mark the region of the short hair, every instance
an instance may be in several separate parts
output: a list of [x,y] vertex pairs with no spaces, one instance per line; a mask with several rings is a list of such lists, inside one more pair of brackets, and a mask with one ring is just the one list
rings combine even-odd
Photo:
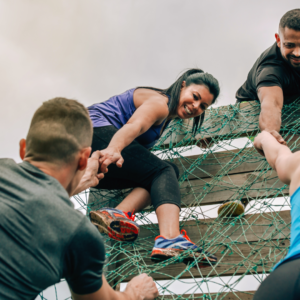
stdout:
[[75,100],[58,97],[47,101],[42,104],[35,113],[32,119],[26,141],[26,157],[30,157],[35,161],[50,161],[48,162],[61,161],[67,163],[71,162],[75,157],[76,153],[82,149],[91,145],[93,132],[92,124],[87,110],[84,106]]
[[281,19],[279,24],[279,28],[283,29],[286,27],[288,27],[290,29],[297,30],[295,31],[300,31],[300,9],[294,9],[285,13]]

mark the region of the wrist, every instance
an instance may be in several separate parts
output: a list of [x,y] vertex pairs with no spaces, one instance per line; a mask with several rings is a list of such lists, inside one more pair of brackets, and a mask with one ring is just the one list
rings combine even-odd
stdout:
[[105,149],[109,149],[113,151],[114,152],[122,153],[120,152],[124,149],[118,145],[107,145],[109,146]]
[[136,296],[132,288],[131,290],[130,287],[128,288],[126,288],[125,291],[122,292],[123,295],[125,300],[135,300],[139,298],[134,296]]

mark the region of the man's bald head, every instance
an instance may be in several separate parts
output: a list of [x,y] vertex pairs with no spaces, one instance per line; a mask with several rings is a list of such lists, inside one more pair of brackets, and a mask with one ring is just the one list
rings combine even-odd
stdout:
[[64,98],[55,98],[43,103],[41,107],[36,111],[32,119],[26,141],[26,152],[25,157],[35,161],[41,161],[54,162],[58,161],[66,163],[72,161],[78,151],[91,145],[93,132],[92,125],[87,109],[77,101]]

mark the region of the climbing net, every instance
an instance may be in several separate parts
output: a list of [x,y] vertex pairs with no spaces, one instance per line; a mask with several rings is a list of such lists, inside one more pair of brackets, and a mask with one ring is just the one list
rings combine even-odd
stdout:
[[[173,121],[163,136],[151,151],[162,159],[174,162],[180,169],[179,181],[182,199],[182,210],[180,216],[180,226],[185,229],[192,241],[218,257],[218,263],[205,268],[198,268],[196,262],[186,265],[182,261],[189,253],[183,253],[177,258],[158,263],[151,262],[150,257],[155,238],[159,233],[157,221],[151,206],[136,215],[136,219],[141,227],[140,237],[133,243],[117,242],[103,235],[106,246],[106,261],[105,272],[108,282],[114,287],[125,283],[138,274],[146,273],[155,279],[162,299],[252,299],[254,292],[260,283],[276,264],[287,254],[290,234],[290,205],[287,186],[280,182],[275,171],[271,169],[263,156],[259,155],[253,147],[253,137],[259,132],[258,121],[260,105],[254,101],[245,103],[221,107],[207,111],[204,125],[194,138],[191,123],[185,123],[181,120]],[[112,191],[91,189],[73,197],[77,208],[84,213],[103,207],[115,207],[131,190],[116,190]],[[300,148],[300,140],[297,134],[300,129],[300,109],[299,100],[284,106],[282,118],[282,134],[292,151]],[[241,201],[246,206],[244,214],[236,217],[230,215],[230,210],[219,216],[216,209],[227,200],[234,200],[237,206]],[[205,139],[209,143],[209,147],[200,149],[197,145]],[[56,294],[56,299],[69,299]],[[42,299],[47,299],[41,294]]]

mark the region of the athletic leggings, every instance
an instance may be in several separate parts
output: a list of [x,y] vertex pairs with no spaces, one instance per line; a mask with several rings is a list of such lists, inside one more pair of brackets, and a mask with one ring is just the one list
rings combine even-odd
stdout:
[[296,300],[300,299],[300,258],[291,260],[284,263],[277,268],[263,281],[258,290],[255,294],[253,300]]
[[[179,171],[176,165],[167,161],[162,160],[153,154],[147,149],[136,141],[134,141],[120,152],[124,160],[122,168],[119,168],[114,164],[109,165],[108,170],[104,177],[95,188],[98,189],[122,189],[140,187],[144,188],[150,193],[152,204],[155,210],[161,205],[167,203],[177,205],[180,209],[180,202],[181,204],[179,185],[178,183]],[[113,126],[106,126],[104,127],[98,127],[94,128],[92,147],[92,151],[101,150],[105,149],[118,129]]]

